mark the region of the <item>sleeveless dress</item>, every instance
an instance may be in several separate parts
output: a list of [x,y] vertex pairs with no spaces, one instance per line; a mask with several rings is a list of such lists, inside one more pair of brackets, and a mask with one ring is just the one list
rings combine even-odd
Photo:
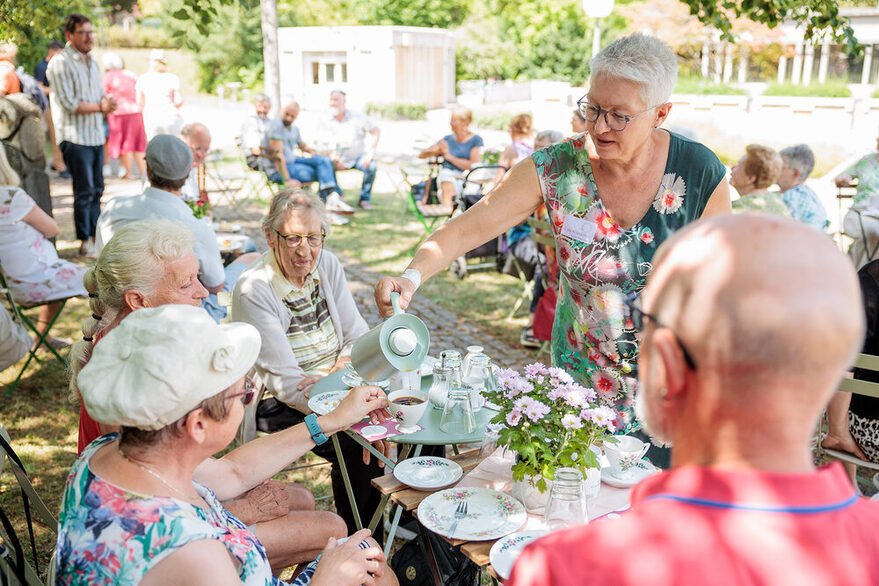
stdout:
[[637,380],[638,337],[624,307],[623,299],[642,290],[657,247],[675,231],[700,217],[710,196],[726,175],[726,168],[707,147],[671,132],[665,172],[653,203],[641,220],[628,229],[623,229],[612,219],[600,199],[585,146],[587,138],[585,133],[537,151],[532,155],[555,239],[560,272],[560,291],[551,341],[553,364],[566,370],[581,384],[595,389],[603,404],[613,407],[617,414],[617,430],[626,433],[638,429],[633,413],[633,401]]
[[[117,439],[118,434],[111,433],[90,444],[74,464],[68,477],[62,501],[57,545],[56,584],[105,584],[136,585],[149,569],[187,543],[204,539],[216,539],[223,543],[238,563],[239,578],[245,586],[277,586],[285,584],[273,576],[264,548],[249,529],[222,507],[216,496],[210,489],[194,483],[196,490],[209,505],[208,509],[166,496],[151,496],[129,491],[101,479],[90,470],[89,460],[100,448]],[[316,562],[312,562],[297,578],[295,585],[308,584],[316,568]]]

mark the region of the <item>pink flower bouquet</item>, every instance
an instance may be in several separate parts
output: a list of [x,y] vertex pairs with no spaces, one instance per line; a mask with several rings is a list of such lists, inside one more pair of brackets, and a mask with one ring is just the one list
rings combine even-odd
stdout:
[[518,452],[517,461],[512,470],[514,480],[521,481],[528,477],[535,478],[535,486],[543,493],[546,489],[546,480],[552,480],[557,467],[573,467],[586,474],[586,469],[600,467],[597,456],[589,448],[615,430],[615,412],[609,407],[599,406],[595,390],[581,386],[564,370],[539,363],[534,363],[525,367],[523,375],[507,368],[496,372],[497,388],[484,393],[486,399],[500,408],[500,413],[491,421],[506,426],[500,431],[498,444]]

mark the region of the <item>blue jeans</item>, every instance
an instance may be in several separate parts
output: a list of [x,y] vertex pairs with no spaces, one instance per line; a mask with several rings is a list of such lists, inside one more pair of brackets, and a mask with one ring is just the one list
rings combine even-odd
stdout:
[[72,178],[73,201],[73,213],[76,235],[77,239],[84,241],[95,237],[97,220],[100,213],[100,201],[104,190],[103,167],[103,147],[78,145],[64,140],[59,146],[66,166]]
[[288,161],[286,165],[290,177],[304,184],[317,181],[321,192],[335,191],[341,194],[341,190],[338,185],[333,163],[328,157],[322,156],[313,156],[307,158],[303,157],[299,157],[291,161]]
[[361,154],[357,159],[353,167],[353,168],[363,172],[363,178],[360,197],[360,201],[369,201],[371,197],[371,192],[377,171],[377,163],[373,157],[368,166],[363,165],[364,154]]
[[[225,276],[224,284],[222,291],[231,292],[234,288],[235,283],[240,276],[250,265],[244,262],[233,262],[224,268]],[[202,306],[211,316],[217,323],[227,316],[227,308],[223,306],[219,305],[217,294],[212,293],[206,298],[202,300]]]

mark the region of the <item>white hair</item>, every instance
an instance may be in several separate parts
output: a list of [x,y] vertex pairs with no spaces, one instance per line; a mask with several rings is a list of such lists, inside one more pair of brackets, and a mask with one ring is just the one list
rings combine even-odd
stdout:
[[814,168],[815,162],[815,157],[810,147],[805,144],[799,144],[782,149],[779,153],[784,162],[789,168],[800,171],[799,179],[804,180],[809,176]]
[[593,80],[601,77],[628,80],[640,84],[642,97],[648,107],[659,105],[668,101],[676,84],[678,69],[676,55],[669,46],[657,38],[638,33],[617,39],[600,51],[591,61],[591,75]]
[[103,54],[101,61],[105,71],[119,70],[124,68],[124,63],[122,57],[116,53],[112,52],[108,52]]

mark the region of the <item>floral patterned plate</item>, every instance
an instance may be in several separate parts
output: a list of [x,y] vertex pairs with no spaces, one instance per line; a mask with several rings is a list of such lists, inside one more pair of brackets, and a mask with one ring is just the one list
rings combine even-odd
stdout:
[[[482,541],[498,539],[519,530],[525,524],[527,517],[525,508],[519,501],[504,493],[492,489],[471,487],[445,489],[430,495],[422,501],[418,508],[418,519],[427,528],[443,536],[461,540]],[[453,535],[449,535],[449,531],[455,522],[455,511],[460,500],[466,500],[468,507],[466,516],[460,519]]]
[[311,397],[308,402],[308,407],[315,413],[319,415],[326,415],[335,409],[349,393],[349,390],[343,390],[339,391],[331,391],[317,395]]
[[351,372],[347,372],[342,375],[342,382],[349,387],[353,387],[363,385],[372,385],[377,386],[386,391],[390,388],[390,381],[386,379],[386,380],[370,382],[365,381],[355,373]]
[[393,471],[394,477],[399,481],[417,490],[426,491],[435,491],[446,487],[458,481],[463,473],[462,468],[455,462],[446,458],[434,457],[419,457],[405,460],[396,465]]
[[601,481],[610,486],[618,488],[631,488],[647,477],[659,471],[653,464],[646,460],[641,459],[637,461],[632,471],[632,476],[629,478],[620,478],[614,475],[609,465],[601,469]]
[[526,546],[533,541],[547,534],[547,530],[533,530],[513,533],[495,542],[490,551],[490,560],[495,572],[499,575],[502,580],[507,580],[511,573],[513,565]]

